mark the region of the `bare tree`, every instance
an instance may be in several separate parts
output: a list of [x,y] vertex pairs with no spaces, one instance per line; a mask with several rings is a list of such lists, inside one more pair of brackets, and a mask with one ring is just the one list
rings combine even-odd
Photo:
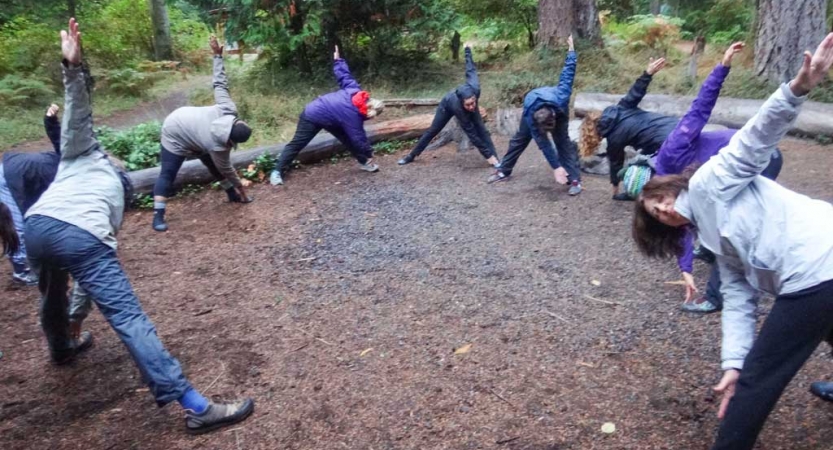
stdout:
[[567,36],[573,34],[579,38],[596,42],[601,42],[600,24],[595,0],[539,0],[538,7],[538,44],[545,47],[554,47],[565,44]]
[[825,35],[827,0],[758,0],[755,49],[755,70],[758,76],[772,83],[786,82],[794,77],[801,65],[803,51],[814,49]]
[[173,52],[169,20],[165,3],[165,0],[148,0],[149,2],[154,34],[154,50],[156,60],[173,60]]

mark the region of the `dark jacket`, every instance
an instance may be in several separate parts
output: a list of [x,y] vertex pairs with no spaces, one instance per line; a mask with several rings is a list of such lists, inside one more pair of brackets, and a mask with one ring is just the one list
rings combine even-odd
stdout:
[[307,105],[303,113],[306,119],[330,132],[335,130],[337,134],[343,134],[349,140],[345,144],[365,154],[372,154],[372,149],[366,134],[363,123],[366,119],[352,102],[352,97],[362,89],[359,84],[352,76],[345,59],[339,59],[334,61],[334,73],[341,89],[337,91],[320,96]]
[[[479,116],[479,98],[481,94],[479,79],[470,47],[465,49],[466,71],[466,82],[455,89],[447,93],[442,100],[442,104],[455,116],[461,128],[466,134],[474,146],[480,149],[493,149],[493,144],[485,140],[476,126],[477,120],[475,114]],[[475,110],[471,112],[467,111],[463,105],[463,101],[474,96],[478,101]]]
[[56,117],[43,117],[46,133],[52,143],[54,151],[37,153],[4,153],[2,161],[7,185],[21,213],[25,214],[32,205],[38,200],[55,178],[60,160],[60,145],[61,127]]
[[638,106],[645,95],[652,78],[648,73],[644,73],[636,81],[627,94],[618,103],[605,109],[597,125],[597,129],[600,136],[607,139],[607,157],[610,163],[610,183],[617,186],[620,182],[618,175],[624,164],[626,146],[631,146],[645,155],[653,155],[658,151],[667,137],[677,125],[680,119],[639,109]]

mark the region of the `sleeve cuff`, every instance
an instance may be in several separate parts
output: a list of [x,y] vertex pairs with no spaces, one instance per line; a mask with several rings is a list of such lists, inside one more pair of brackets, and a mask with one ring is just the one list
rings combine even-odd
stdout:
[[733,369],[738,370],[742,370],[744,361],[743,359],[728,359],[722,361],[721,366],[722,370],[728,370]]
[[801,96],[800,97],[793,94],[788,82],[782,84],[780,90],[785,99],[791,104],[795,106],[798,106],[804,103],[807,99],[807,95]]

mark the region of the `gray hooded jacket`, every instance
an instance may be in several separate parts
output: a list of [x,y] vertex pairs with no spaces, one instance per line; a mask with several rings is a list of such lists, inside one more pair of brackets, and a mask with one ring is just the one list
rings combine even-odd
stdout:
[[237,118],[237,109],[229,94],[227,77],[225,73],[222,56],[214,56],[213,65],[213,83],[216,105],[204,107],[181,107],[170,114],[163,123],[161,135],[161,143],[164,148],[174,154],[187,157],[197,157],[208,152],[219,172],[236,187],[242,186],[240,180],[231,163],[230,154],[232,148],[229,144],[229,136],[233,125]]
[[756,309],[760,291],[776,296],[796,293],[833,279],[833,235],[830,231],[833,220],[833,205],[801,195],[759,175],[769,163],[771,155],[798,115],[799,108],[807,97],[796,97],[785,83],[766,101],[759,112],[730,140],[729,144],[702,166],[690,180],[689,189],[678,196],[674,209],[695,224],[701,244],[716,254],[722,281],[721,293],[724,297],[722,320],[723,339],[721,356],[723,369],[741,369],[755,337]]

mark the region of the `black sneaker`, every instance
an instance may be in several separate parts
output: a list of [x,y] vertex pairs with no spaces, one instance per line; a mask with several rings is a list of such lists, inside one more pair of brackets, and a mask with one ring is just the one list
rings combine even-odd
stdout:
[[813,394],[826,401],[833,402],[833,382],[814,382],[811,386],[810,390]]
[[160,232],[164,232],[168,230],[168,226],[165,219],[165,209],[154,209],[153,228],[154,230]]
[[186,432],[193,435],[210,432],[226,426],[240,422],[246,419],[254,411],[254,403],[252,399],[248,398],[226,404],[210,402],[206,411],[201,414],[197,414],[190,410],[186,410]]
[[620,201],[635,201],[626,193],[622,192],[612,196],[613,200]]
[[497,170],[487,179],[487,183],[490,184],[497,182],[501,182],[506,181],[508,180],[510,176],[509,175],[505,175],[502,171],[498,170]]
[[414,161],[415,158],[411,155],[409,154],[399,160],[398,163],[400,165],[405,165],[410,163]]
[[38,276],[30,270],[27,270],[22,272],[14,272],[12,275],[13,280],[19,283],[23,284],[27,286],[34,286],[38,285]]
[[77,355],[91,348],[93,344],[93,339],[91,334],[89,331],[85,331],[80,334],[79,339],[73,341],[70,349],[59,353],[57,352],[51,352],[51,356],[52,360],[55,365],[65,365],[73,361]]

